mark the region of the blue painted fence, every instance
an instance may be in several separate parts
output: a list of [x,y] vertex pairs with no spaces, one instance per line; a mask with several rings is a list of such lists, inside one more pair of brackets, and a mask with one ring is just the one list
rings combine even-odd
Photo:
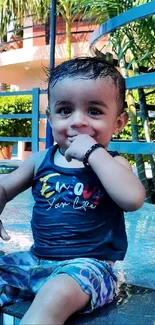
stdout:
[[[32,143],[32,152],[38,151],[39,147],[39,142],[45,142],[47,140],[45,138],[39,138],[39,118],[45,118],[45,114],[39,114],[39,98],[40,94],[45,94],[46,92],[39,89],[39,88],[35,88],[30,91],[11,92],[3,93],[1,91],[0,96],[25,95],[32,95],[32,114],[10,114],[0,115],[0,118],[32,118],[32,134],[30,138],[24,137],[0,137],[0,141],[13,141],[23,141]],[[142,19],[155,13],[155,0],[150,2],[133,8],[111,19],[104,23],[95,30],[92,34],[90,42],[90,48],[94,47],[96,42],[102,37],[112,31],[130,22],[138,19]],[[121,141],[114,141],[110,142],[109,147],[110,150],[116,150],[121,153],[136,154],[155,154],[155,142],[147,143],[143,141],[139,142],[128,142],[119,140]],[[126,78],[126,89],[135,89],[141,87],[153,87],[155,84],[155,73],[147,73],[128,78]],[[47,139],[49,144],[51,139]]]
[[[97,42],[99,40],[104,36],[113,31],[118,29],[123,26],[129,23],[138,19],[143,19],[154,14],[155,12],[155,0],[152,1],[139,6],[133,7],[133,8],[114,17],[108,20],[102,24],[91,34],[90,43],[90,49],[94,49]],[[118,142],[110,142],[109,148],[113,150],[117,150],[118,152],[132,154],[130,153],[137,154],[155,154],[155,142],[151,143],[141,142],[129,142],[125,143],[120,141]],[[155,86],[155,73],[153,72],[149,73],[142,74],[128,78],[126,78],[126,88],[128,89],[147,88]]]
[[[32,121],[32,128],[31,137],[0,137],[0,141],[5,142],[16,142],[20,141],[27,142],[31,142],[32,144],[32,152],[35,152],[39,150],[39,142],[44,142],[47,140],[44,138],[39,138],[39,119],[44,118],[47,116],[44,114],[40,114],[39,111],[39,100],[40,94],[46,94],[46,91],[40,90],[39,88],[35,88],[29,91],[6,92],[0,92],[0,96],[9,96],[28,95],[32,95],[32,113],[30,114],[0,114],[0,119],[17,118],[24,118],[31,119]],[[110,142],[109,147],[110,150],[116,150],[121,153],[136,154],[155,154],[155,142],[150,143],[144,142],[146,141],[137,142],[123,141],[119,140],[115,141],[114,140]],[[133,83],[133,89],[137,83],[137,80],[136,83]],[[128,79],[130,79],[131,78],[127,78],[126,82],[128,83]],[[138,80],[138,76],[137,76],[133,78],[137,78]],[[146,82],[145,80],[145,84],[146,86]]]
[[6,92],[0,92],[0,96],[5,96],[32,95],[32,113],[30,114],[0,114],[0,119],[16,119],[20,118],[31,119],[32,121],[32,128],[31,137],[0,137],[0,141],[5,142],[16,142],[20,141],[27,142],[31,142],[32,144],[32,152],[35,152],[39,150],[39,142],[45,142],[45,138],[39,138],[39,120],[40,118],[44,118],[47,116],[44,114],[40,114],[39,111],[39,100],[40,94],[46,94],[46,91],[41,90],[38,88],[34,88],[34,89],[26,91]]

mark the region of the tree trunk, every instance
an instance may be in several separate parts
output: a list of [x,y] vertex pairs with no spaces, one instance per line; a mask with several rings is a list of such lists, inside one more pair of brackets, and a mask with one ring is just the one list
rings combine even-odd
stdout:
[[7,84],[3,83],[0,83],[0,92],[6,92],[7,90]]
[[66,22],[66,58],[67,60],[71,59],[71,19],[67,19]]
[[[129,111],[129,115],[131,120],[132,138],[132,141],[138,142],[139,140],[138,136],[138,132],[137,117],[136,108],[132,92],[131,90],[127,90],[126,94],[126,98]],[[145,168],[145,167],[142,155],[136,154],[135,153],[135,158],[138,175],[138,176],[140,180],[144,186],[146,191],[146,197],[145,201],[149,203],[153,203],[151,201],[151,197],[149,189],[148,181],[146,177]],[[128,76],[127,71],[125,67],[125,61],[123,58],[119,63],[121,71],[123,76],[126,77]]]
[[6,159],[11,159],[12,155],[12,145],[4,147],[0,147],[0,158],[1,160]]
[[[127,93],[127,102],[129,110],[129,115],[131,120],[132,136],[132,141],[134,141],[138,142],[139,140],[138,136],[138,132],[137,117],[135,104],[133,96],[132,91],[128,90]],[[146,191],[146,197],[145,201],[149,203],[151,203],[151,197],[148,182],[147,177],[146,179],[145,167],[142,155],[136,154],[135,153],[135,158],[136,162],[137,170],[139,178],[144,186]]]
[[[145,95],[143,88],[139,88],[138,91],[139,98],[139,102],[141,114],[142,122],[144,130],[145,136],[147,142],[151,142],[151,133],[149,120],[148,113],[146,106],[146,102]],[[154,190],[155,188],[155,165],[154,156],[150,155],[148,155],[148,159],[150,160],[151,170],[152,170],[153,182]]]

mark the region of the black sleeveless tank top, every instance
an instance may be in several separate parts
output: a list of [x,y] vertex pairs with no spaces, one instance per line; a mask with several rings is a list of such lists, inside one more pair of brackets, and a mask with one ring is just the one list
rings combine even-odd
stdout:
[[[91,257],[103,260],[123,260],[127,249],[127,239],[124,220],[124,214],[122,210],[110,197],[103,187],[100,181],[92,169],[80,168],[65,168],[54,165],[54,156],[57,146],[54,146],[49,149],[34,178],[32,184],[32,192],[35,201],[31,223],[32,231],[34,240],[34,244],[31,248],[32,252],[39,257],[52,260],[62,260],[80,257]],[[119,155],[115,152],[108,152],[113,156]]]

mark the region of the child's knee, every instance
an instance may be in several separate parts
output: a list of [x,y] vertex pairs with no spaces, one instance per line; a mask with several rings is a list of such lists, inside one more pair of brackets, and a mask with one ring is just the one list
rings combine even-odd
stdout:
[[52,278],[45,283],[41,288],[35,298],[32,304],[20,323],[21,325],[36,324],[64,324],[68,317],[72,315],[75,312],[79,310],[84,308],[87,304],[89,302],[90,296],[83,292],[79,284],[71,277],[67,275],[63,274],[64,275],[59,275]]
[[82,290],[79,284],[71,276],[63,274],[64,275],[60,275],[56,276],[49,280],[43,285],[38,294],[42,299],[42,305],[46,304],[46,308],[55,312],[67,314],[65,315],[68,317],[73,313],[79,310],[84,308],[88,303],[90,299],[90,296],[84,292]]

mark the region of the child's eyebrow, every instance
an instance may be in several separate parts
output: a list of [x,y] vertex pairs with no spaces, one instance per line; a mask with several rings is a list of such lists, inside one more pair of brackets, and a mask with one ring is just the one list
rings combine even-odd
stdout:
[[73,103],[71,101],[67,101],[61,100],[63,101],[59,100],[61,101],[56,101],[54,105],[54,107],[58,105],[69,105],[67,104],[71,105]]
[[89,104],[94,105],[98,105],[103,106],[107,108],[108,108],[106,104],[102,101],[94,100],[96,101],[88,101]]
[[[107,105],[102,101],[96,100],[92,100],[90,101],[86,101],[88,105],[98,105],[104,107],[108,109]],[[54,108],[55,107],[59,105],[73,105],[73,102],[68,100],[58,100],[60,101],[56,101],[54,104]]]

